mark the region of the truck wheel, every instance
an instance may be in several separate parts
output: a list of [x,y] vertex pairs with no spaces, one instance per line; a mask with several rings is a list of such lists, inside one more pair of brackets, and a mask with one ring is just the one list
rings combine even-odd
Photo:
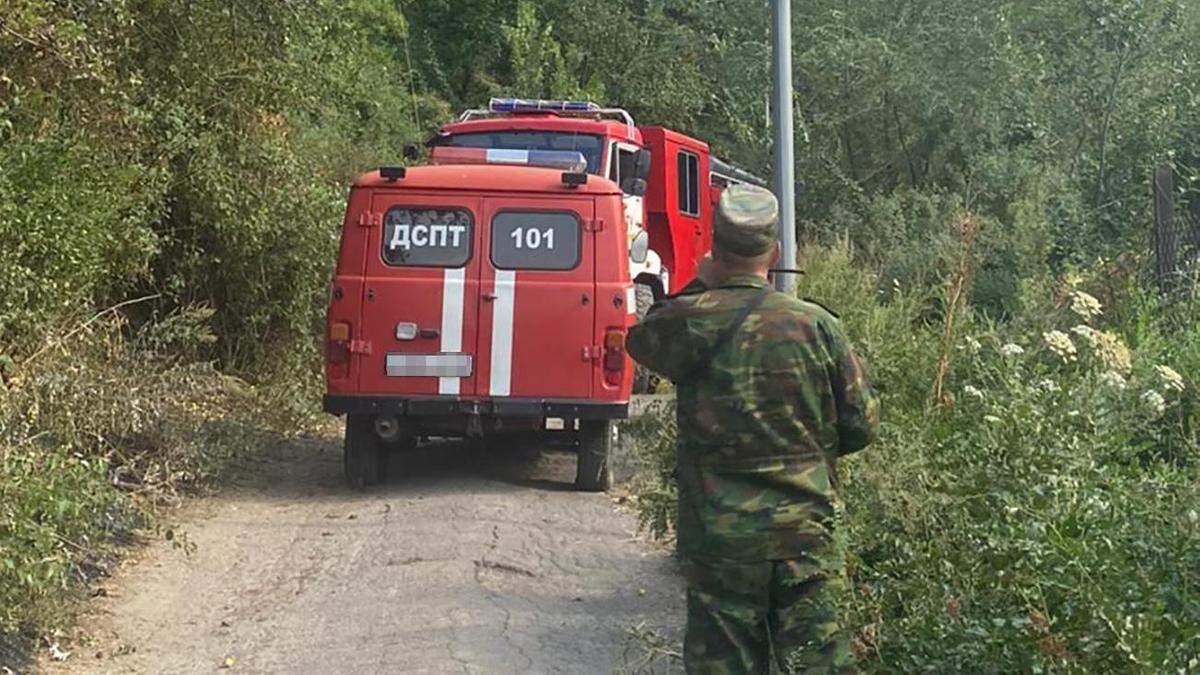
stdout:
[[346,418],[346,427],[344,445],[344,472],[347,480],[352,487],[361,488],[378,483],[380,479],[382,456],[380,449],[380,442],[374,430],[374,421],[371,415],[348,414]]
[[[633,394],[653,394],[657,390],[660,380],[658,376],[640,364],[634,363],[634,375]],[[653,288],[646,284],[635,284],[636,315],[639,322],[644,319],[655,300]]]
[[602,492],[612,487],[612,473],[609,463],[610,457],[618,439],[619,428],[616,423],[610,420],[580,420],[577,470],[575,482],[576,489],[581,491]]

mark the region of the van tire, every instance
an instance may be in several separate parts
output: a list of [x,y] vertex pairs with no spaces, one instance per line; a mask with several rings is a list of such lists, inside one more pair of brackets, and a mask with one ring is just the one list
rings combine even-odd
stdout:
[[577,469],[574,488],[581,491],[604,492],[612,487],[612,475],[610,460],[618,440],[619,426],[612,420],[581,420],[578,435],[579,441]]
[[[634,366],[634,373],[633,394],[653,394],[657,390],[660,380],[657,375],[635,361]],[[653,287],[647,284],[635,283],[636,316],[639,322],[643,320],[654,303],[656,295]]]
[[371,415],[347,414],[343,458],[344,474],[351,487],[359,489],[379,483],[382,472],[382,455],[380,447],[381,443],[374,430],[374,419]]

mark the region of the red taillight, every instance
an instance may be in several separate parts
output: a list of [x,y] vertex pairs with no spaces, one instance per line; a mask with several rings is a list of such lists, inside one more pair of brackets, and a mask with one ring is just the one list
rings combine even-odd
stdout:
[[349,323],[343,322],[335,322],[330,325],[329,332],[329,338],[327,346],[327,359],[330,364],[346,364],[349,360],[351,327]]
[[625,333],[623,329],[612,329],[606,332],[604,343],[603,366],[606,383],[613,386],[620,386],[623,380],[626,366]]

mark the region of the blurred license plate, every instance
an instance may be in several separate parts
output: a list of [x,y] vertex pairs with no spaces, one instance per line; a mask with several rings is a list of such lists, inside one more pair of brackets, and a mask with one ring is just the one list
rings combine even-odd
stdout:
[[469,377],[472,372],[472,356],[468,354],[399,354],[389,353],[386,358],[386,375],[396,377]]

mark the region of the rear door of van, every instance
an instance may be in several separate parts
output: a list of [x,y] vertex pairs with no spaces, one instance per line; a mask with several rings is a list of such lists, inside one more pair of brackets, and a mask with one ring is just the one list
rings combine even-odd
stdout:
[[588,196],[485,198],[482,205],[480,270],[482,274],[477,355],[481,355],[475,389],[481,398],[566,399],[588,399],[592,394],[593,371],[599,355],[594,342],[595,288],[595,228],[593,198]]
[[362,336],[370,344],[370,353],[362,356],[358,390],[364,394],[414,397],[457,396],[470,397],[476,393],[480,363],[474,350],[479,340],[478,321],[481,267],[479,232],[487,223],[480,220],[482,199],[393,191],[377,191],[372,198],[368,240],[362,299]]

